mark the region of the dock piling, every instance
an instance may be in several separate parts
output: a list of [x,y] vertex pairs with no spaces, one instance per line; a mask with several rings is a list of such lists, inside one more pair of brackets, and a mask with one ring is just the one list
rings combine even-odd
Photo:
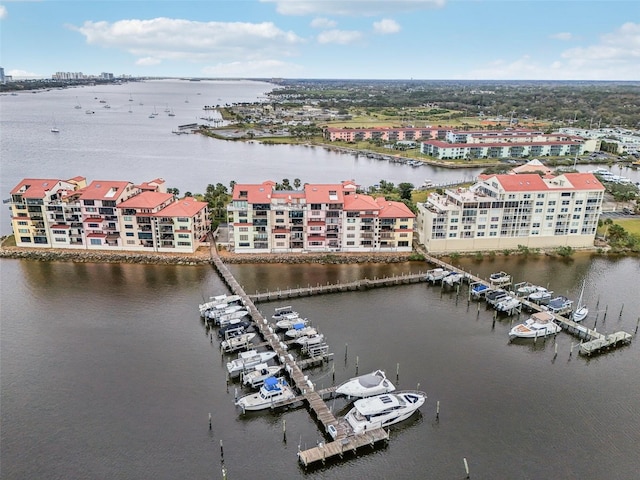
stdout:
[[624,307],[624,303],[623,302],[619,315],[619,320],[621,319]]
[[466,478],[469,479],[470,477],[470,475],[468,463],[466,458],[463,458],[464,466],[466,474]]
[[355,369],[356,376],[358,375],[359,361],[359,356],[356,356]]
[[440,401],[437,401],[436,408],[436,420],[439,421],[440,404]]
[[[397,363],[396,370],[396,382],[400,381],[399,380],[399,373],[400,363]],[[636,326],[636,333],[638,328]],[[640,317],[639,320],[640,322]]]
[[212,430],[212,414],[210,413],[208,414],[209,420],[209,430]]
[[224,440],[220,439],[220,449],[221,461],[223,461],[224,457],[223,441]]

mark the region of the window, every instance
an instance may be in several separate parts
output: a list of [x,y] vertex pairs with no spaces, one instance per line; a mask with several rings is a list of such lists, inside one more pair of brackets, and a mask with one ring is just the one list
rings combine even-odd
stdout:
[[53,234],[64,235],[66,234],[66,231],[64,230],[53,230]]
[[18,223],[17,221],[18,225],[23,225],[23,226],[28,224],[28,222],[26,221],[18,221]]
[[99,228],[99,224],[95,223],[89,223],[88,226],[90,228],[97,229]]
[[457,237],[457,233],[449,233],[449,238],[455,238]]
[[184,233],[180,233],[179,235],[178,233],[178,238],[181,238],[186,239],[190,238],[189,234]]
[[57,242],[64,242],[67,240],[63,237],[56,237],[53,239]]
[[286,235],[282,234],[276,234],[275,237],[277,239],[285,239],[286,237]]
[[131,245],[135,244],[135,240],[127,240],[127,242],[126,243],[130,245]]
[[409,242],[407,241],[399,241],[398,243],[398,247],[407,247],[409,246]]
[[132,221],[132,216],[123,216],[123,220],[126,221]]
[[101,239],[97,239],[94,238],[90,239],[90,244],[93,245],[100,245],[102,244]]
[[248,241],[249,238],[248,235],[239,235],[239,240],[242,241]]
[[129,237],[133,237],[135,234],[132,232],[126,232],[126,236]]
[[19,233],[29,233],[29,229],[19,229],[19,231],[18,229]]
[[484,237],[485,233],[486,232],[477,232],[476,236],[479,237]]
[[125,229],[133,229],[133,225],[131,224],[125,224]]
[[181,246],[191,246],[191,243],[189,242],[178,242],[178,245]]
[[241,232],[248,232],[248,227],[239,227],[238,231],[239,230]]
[[20,237],[20,241],[23,243],[31,243],[31,238],[29,237]]
[[347,241],[347,246],[354,246],[355,244],[355,242],[353,241]]

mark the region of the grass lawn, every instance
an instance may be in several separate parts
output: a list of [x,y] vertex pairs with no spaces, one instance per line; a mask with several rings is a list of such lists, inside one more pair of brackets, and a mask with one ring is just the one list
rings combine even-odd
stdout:
[[626,219],[618,219],[613,222],[620,225],[628,232],[632,234],[636,235],[640,237],[640,218]]

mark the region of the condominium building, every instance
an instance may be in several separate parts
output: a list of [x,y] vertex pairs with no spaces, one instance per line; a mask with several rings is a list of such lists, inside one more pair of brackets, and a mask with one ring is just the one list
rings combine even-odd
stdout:
[[267,181],[261,184],[238,184],[234,186],[232,202],[227,206],[230,227],[229,244],[236,253],[265,253],[341,251],[348,252],[396,251],[400,252],[411,251],[415,216],[405,204],[358,193],[354,182],[346,181],[339,184],[306,184],[303,190],[276,190],[275,182]]
[[551,248],[565,246],[576,248],[592,246],[594,241],[605,189],[595,176],[589,173],[568,173],[554,177],[549,176],[544,178],[534,173],[487,175],[471,187],[446,190],[442,194],[432,193],[424,203],[418,205],[417,230],[420,242],[432,253],[462,252],[513,249],[523,246],[530,248]]
[[138,185],[125,181],[96,180],[88,184],[83,176],[68,180],[52,179],[24,179],[11,191],[10,206],[12,214],[12,226],[17,246],[24,247],[114,250],[149,250],[163,252],[194,252],[203,241],[210,227],[207,203],[188,198],[177,200],[174,195],[164,192],[164,180],[158,179]]
[[421,143],[421,153],[441,159],[507,158],[518,158],[534,156],[573,156],[580,155],[587,151],[593,151],[596,147],[596,142],[591,140],[587,141],[581,137],[558,133],[548,134],[532,130],[513,129],[500,131],[448,131],[443,140],[428,140]]
[[331,141],[339,141],[352,142],[372,140],[381,140],[390,142],[419,140],[444,138],[447,132],[451,128],[443,127],[383,127],[361,128],[348,128],[326,127],[323,132],[325,139]]

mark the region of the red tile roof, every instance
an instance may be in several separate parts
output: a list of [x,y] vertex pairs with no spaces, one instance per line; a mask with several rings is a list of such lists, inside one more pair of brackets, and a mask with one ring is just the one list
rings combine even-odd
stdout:
[[192,217],[208,206],[207,202],[202,202],[198,201],[192,197],[185,197],[184,199],[178,200],[172,203],[158,212],[154,214],[155,216],[170,217]]
[[368,195],[358,194],[354,194],[345,196],[344,207],[342,208],[346,211],[373,211],[377,212],[379,210],[379,206],[376,202],[372,197]]
[[158,207],[173,198],[173,194],[167,193],[162,193],[154,191],[145,191],[137,195],[124,201],[117,205],[118,208],[145,209],[153,209]]
[[605,190],[605,188],[595,175],[588,173],[566,173],[555,178],[564,177],[570,182],[574,189],[579,190]]
[[127,186],[132,185],[131,182],[123,181],[94,180],[84,189],[80,198],[83,200],[117,200],[122,195],[123,195]]
[[342,184],[305,184],[304,190],[307,203],[312,204],[343,204],[345,200],[345,197],[343,193],[344,188]]
[[494,176],[501,185],[504,190],[513,192],[522,191],[534,191],[547,190],[548,188],[545,182],[538,174],[520,174],[516,175],[503,174]]
[[45,197],[47,192],[51,191],[55,187],[56,187],[61,180],[57,179],[38,179],[24,178],[11,192],[11,194],[20,194],[23,187],[25,191],[21,193],[24,198],[36,198],[41,199]]
[[[276,183],[272,181],[266,181],[261,184],[235,184],[232,197],[234,201],[244,200],[252,204],[263,204],[270,203],[271,194]],[[246,196],[240,196],[240,192],[246,192]]]
[[386,200],[383,196],[376,198],[376,202],[380,207],[379,218],[415,218],[416,216],[403,202],[391,201]]

